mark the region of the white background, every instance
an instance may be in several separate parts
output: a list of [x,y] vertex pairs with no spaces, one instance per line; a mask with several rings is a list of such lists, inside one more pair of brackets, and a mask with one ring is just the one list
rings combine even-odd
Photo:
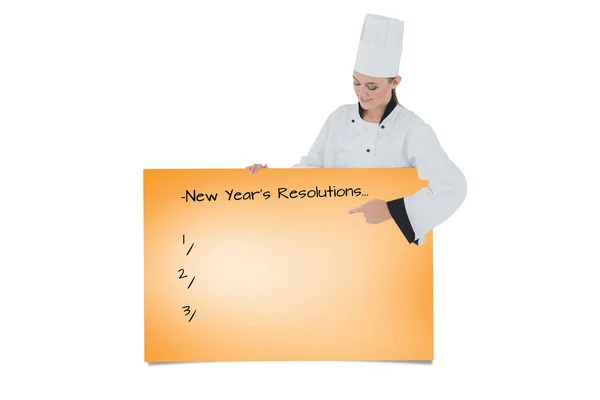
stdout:
[[[357,1],[279,2],[105,1],[4,1],[0,7],[1,259],[1,357],[3,364],[0,398],[94,398],[429,399],[598,398],[599,352],[598,168],[597,161],[599,71],[597,14],[582,1]],[[364,13],[384,14],[406,21],[399,93],[400,102],[432,125],[447,153],[467,175],[468,197],[451,219],[435,229],[435,362],[262,362],[147,365],[143,360],[143,222],[142,175],[143,168],[242,168],[257,161],[275,168],[289,167],[305,154],[329,113],[341,104],[354,102],[351,74]]]

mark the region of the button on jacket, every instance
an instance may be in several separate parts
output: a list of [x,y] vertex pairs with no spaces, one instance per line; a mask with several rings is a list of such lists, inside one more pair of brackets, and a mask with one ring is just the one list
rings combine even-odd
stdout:
[[424,245],[426,233],[443,222],[457,210],[466,197],[466,180],[462,172],[450,159],[441,146],[433,129],[414,113],[391,100],[378,124],[362,120],[364,110],[359,103],[342,105],[329,115],[320,132],[306,155],[293,167],[300,168],[416,168],[420,179],[428,181],[428,186],[421,189],[412,195],[388,201],[387,205],[393,219],[410,244]]

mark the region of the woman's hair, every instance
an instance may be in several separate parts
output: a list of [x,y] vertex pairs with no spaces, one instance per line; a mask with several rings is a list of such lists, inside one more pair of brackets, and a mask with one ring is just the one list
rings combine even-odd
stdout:
[[[392,89],[392,98],[398,106],[404,107],[399,103],[399,101],[396,94],[396,88]],[[394,77],[390,78],[387,79],[391,82],[396,78]]]

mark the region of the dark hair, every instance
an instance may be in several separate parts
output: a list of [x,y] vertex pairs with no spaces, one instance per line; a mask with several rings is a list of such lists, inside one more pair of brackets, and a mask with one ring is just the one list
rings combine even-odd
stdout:
[[[404,107],[399,103],[399,101],[396,94],[396,90],[394,87],[392,90],[392,98],[398,106]],[[390,78],[387,79],[391,82],[396,78],[394,77]]]

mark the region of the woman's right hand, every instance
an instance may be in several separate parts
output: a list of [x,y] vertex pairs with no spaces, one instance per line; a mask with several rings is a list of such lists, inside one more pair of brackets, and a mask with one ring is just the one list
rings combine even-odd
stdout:
[[268,168],[268,167],[265,163],[264,165],[260,164],[254,164],[251,166],[246,167],[246,169],[250,171],[250,174],[256,174],[259,170],[264,168]]

